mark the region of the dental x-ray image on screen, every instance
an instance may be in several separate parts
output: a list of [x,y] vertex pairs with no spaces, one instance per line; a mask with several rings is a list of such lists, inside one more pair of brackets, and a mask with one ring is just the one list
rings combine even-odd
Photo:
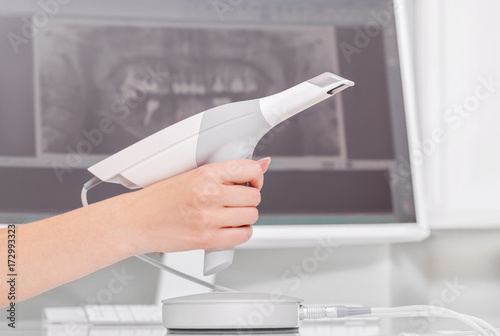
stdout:
[[[410,228],[417,222],[417,203],[414,198],[414,168],[411,164],[409,137],[415,137],[415,109],[412,103],[412,70],[404,61],[405,30],[397,30],[396,19],[384,26],[361,47],[356,47],[361,35],[373,20],[373,10],[384,12],[393,4],[388,0],[308,3],[306,7],[296,2],[267,1],[254,7],[242,8],[223,21],[203,6],[160,12],[155,20],[147,20],[131,12],[126,15],[94,9],[96,13],[80,16],[60,15],[52,19],[25,47],[19,55],[10,56],[8,46],[0,49],[3,58],[10,57],[9,66],[2,69],[2,118],[0,138],[0,182],[6,191],[0,209],[0,221],[22,223],[33,221],[80,207],[80,189],[89,178],[88,168],[108,156],[188,116],[228,102],[259,98],[279,92],[328,71],[355,82],[355,86],[279,125],[257,145],[253,159],[271,155],[273,161],[267,172],[256,227],[267,227],[271,230],[298,228],[300,233],[318,226],[338,230],[337,235],[361,226],[361,231],[370,235],[375,232],[390,236],[403,226]],[[108,184],[92,192],[90,201],[94,202],[125,192],[116,185]],[[3,21],[0,31],[6,34],[23,25],[19,18]],[[23,99],[19,99],[14,92],[23,92]],[[370,226],[370,231],[363,231],[364,225]]]
[[[338,72],[334,28],[322,26],[302,27],[287,26],[283,27],[199,27],[120,23],[103,21],[76,21],[54,20],[53,24],[37,37],[35,49],[39,89],[38,110],[38,154],[63,154],[75,149],[83,138],[93,130],[99,129],[104,119],[112,125],[102,139],[96,136],[92,147],[84,150],[93,155],[106,155],[111,154],[187,117],[225,103],[258,98],[276,93],[326,71]],[[345,142],[342,131],[342,99],[335,97],[294,118],[284,127],[276,128],[262,140],[256,151],[256,156],[313,156],[345,157]]]

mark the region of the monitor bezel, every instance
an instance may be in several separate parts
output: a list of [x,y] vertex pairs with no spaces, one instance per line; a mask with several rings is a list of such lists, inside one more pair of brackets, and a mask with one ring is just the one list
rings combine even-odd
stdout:
[[408,13],[409,9],[405,1],[393,0],[400,66],[409,152],[409,159],[411,166],[412,181],[415,207],[416,221],[409,223],[395,223],[337,224],[311,225],[306,223],[297,225],[257,225],[253,227],[253,235],[251,239],[236,248],[271,248],[304,247],[315,246],[319,244],[338,245],[355,245],[389,243],[420,241],[428,237],[430,233],[423,206],[423,196],[422,165],[412,162],[412,153],[419,141],[416,96],[410,38],[410,31]]

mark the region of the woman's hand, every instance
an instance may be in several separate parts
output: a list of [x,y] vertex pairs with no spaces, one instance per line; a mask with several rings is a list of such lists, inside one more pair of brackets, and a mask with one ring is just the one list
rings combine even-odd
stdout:
[[[252,225],[258,218],[257,206],[261,199],[260,190],[263,185],[263,175],[268,169],[270,157],[259,161],[245,160],[234,160],[220,163],[208,164],[196,169],[162,181],[136,192],[123,195],[115,199],[122,215],[123,224],[133,235],[130,239],[134,241],[134,254],[154,252],[171,252],[198,249],[222,249],[244,243],[252,236]],[[241,185],[249,182],[249,186]]]
[[[20,301],[93,272],[136,254],[151,252],[170,252],[197,249],[221,249],[240,244],[249,239],[252,233],[251,225],[259,218],[256,207],[260,201],[260,190],[263,184],[263,174],[267,170],[270,159],[264,159],[258,162],[247,160],[236,160],[204,166],[157,183],[139,191],[122,195],[37,222],[16,226],[16,233],[24,243],[16,247],[16,271],[24,289],[16,295],[16,300]],[[0,229],[0,259],[6,260],[8,231]],[[4,281],[0,286],[0,292],[7,293],[8,284]],[[7,263],[0,265],[0,273],[7,274]],[[0,298],[0,306],[8,304],[6,296]],[[250,186],[239,185],[248,182]]]

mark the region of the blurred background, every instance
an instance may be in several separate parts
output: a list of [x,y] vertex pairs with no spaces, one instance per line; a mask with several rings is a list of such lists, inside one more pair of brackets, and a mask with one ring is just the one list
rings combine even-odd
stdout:
[[[220,104],[274,93],[321,72],[326,68],[355,75],[357,67],[350,68],[335,51],[343,32],[323,28],[328,15],[343,17],[345,25],[356,19],[356,2],[331,1],[349,8],[348,14],[326,12],[328,1],[244,1],[216,9],[211,1],[115,1],[79,0],[59,1],[53,17],[31,37],[23,35],[24,17],[36,16],[42,7],[38,1],[0,1],[0,205],[3,223],[24,222],[43,218],[50,207],[52,215],[78,206],[78,192],[88,176],[84,168],[158,130],[189,115]],[[500,232],[500,157],[497,153],[500,142],[500,47],[499,0],[407,0],[411,64],[414,74],[419,142],[410,146],[420,150],[413,163],[423,173],[423,207],[432,235],[422,242],[336,247],[334,255],[297,286],[288,286],[282,275],[314,252],[312,248],[240,250],[234,266],[217,276],[218,283],[249,291],[269,291],[278,287],[288,294],[318,303],[357,303],[374,306],[434,304],[487,319],[494,325],[500,325]],[[371,165],[390,170],[395,153],[379,151],[374,157],[365,157],[362,149],[352,147],[352,134],[364,134],[362,129],[344,134],[349,97],[329,100],[293,121],[282,134],[257,149],[257,156],[324,157],[332,165],[346,163],[356,152]],[[43,306],[77,306],[98,295],[115,273],[125,267],[136,277],[132,284],[111,299],[110,304],[153,303],[173,291],[162,293],[158,272],[139,261],[129,260],[19,304],[19,323],[39,320]],[[67,156],[81,142],[81,130],[99,127],[101,118],[110,118],[119,129],[99,145],[88,149],[88,155]],[[213,28],[213,21],[224,27],[244,20],[271,25],[293,19],[295,23],[273,29],[235,28],[224,30]],[[402,329],[423,332],[440,326],[441,322],[415,319],[399,321]],[[390,74],[391,58],[381,63],[372,58],[371,67]],[[96,192],[96,200],[125,191],[117,186]],[[369,214],[387,212],[391,203],[382,201]],[[374,197],[390,200],[390,189],[381,187]],[[374,147],[386,139],[367,134]],[[408,213],[397,213],[398,218],[413,218],[414,208]],[[375,97],[364,105],[389,103]],[[50,199],[42,196],[51,192],[60,196]],[[388,50],[388,39],[377,42]],[[148,88],[146,93],[135,90],[138,85]],[[175,28],[165,28],[164,22],[175,23]],[[195,22],[197,29],[182,27]],[[358,1],[364,5],[378,1]],[[176,112],[162,114],[162,109]]]

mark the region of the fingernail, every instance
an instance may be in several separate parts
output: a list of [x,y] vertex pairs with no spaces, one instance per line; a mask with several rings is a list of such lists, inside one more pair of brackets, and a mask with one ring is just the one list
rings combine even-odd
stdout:
[[269,165],[271,161],[271,157],[267,157],[259,160],[258,161],[262,168],[263,172],[263,173],[267,172]]

